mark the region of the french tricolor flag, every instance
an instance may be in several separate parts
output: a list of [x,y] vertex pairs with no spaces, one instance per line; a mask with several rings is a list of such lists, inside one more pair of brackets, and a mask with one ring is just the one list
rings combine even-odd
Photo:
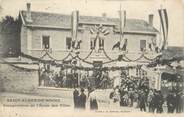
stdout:
[[159,13],[161,25],[161,31],[162,35],[163,43],[160,49],[162,50],[167,48],[167,44],[168,34],[169,25],[168,20],[167,10],[165,9],[159,9],[158,11]]

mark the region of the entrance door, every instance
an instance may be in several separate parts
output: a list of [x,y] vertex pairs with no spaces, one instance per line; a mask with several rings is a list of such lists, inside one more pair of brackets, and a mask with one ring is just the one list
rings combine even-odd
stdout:
[[[101,81],[102,71],[101,71],[97,69],[98,70],[94,70],[93,73],[93,77],[96,79],[94,81],[96,82],[94,83],[95,85],[95,87],[99,88],[100,83]],[[99,68],[102,67],[102,61],[93,61],[93,65],[95,68]]]
[[146,40],[140,40],[140,50],[143,51],[146,49]]
[[97,67],[102,67],[102,61],[93,61],[93,66],[99,68]]

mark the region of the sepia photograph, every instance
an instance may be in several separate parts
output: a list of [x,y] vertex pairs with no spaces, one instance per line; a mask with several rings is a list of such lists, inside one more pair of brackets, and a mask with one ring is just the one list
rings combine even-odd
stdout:
[[94,117],[94,115],[98,117],[141,116],[180,116],[184,115],[184,0],[0,0],[0,117],[84,117]]

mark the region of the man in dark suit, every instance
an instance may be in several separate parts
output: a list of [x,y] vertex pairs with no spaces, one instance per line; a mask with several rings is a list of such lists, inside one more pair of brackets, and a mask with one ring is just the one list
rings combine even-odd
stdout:
[[168,113],[173,113],[175,109],[175,100],[176,102],[175,98],[176,99],[174,94],[171,90],[167,97],[167,101]]
[[78,108],[79,106],[79,91],[75,88],[73,92],[74,105],[74,108]]
[[158,92],[158,97],[159,103],[158,104],[157,113],[162,113],[163,112],[163,108],[164,100],[163,96],[160,90]]
[[84,94],[84,90],[85,89],[81,88],[81,93],[79,97],[79,108],[84,109],[86,108],[86,95]]
[[140,103],[140,105],[139,106],[141,111],[146,111],[146,99],[145,94],[143,90],[141,90],[141,91],[138,98]]
[[183,107],[182,102],[182,93],[181,92],[177,92],[176,95],[176,99],[175,103],[176,107],[176,113],[181,113],[182,111],[182,105]]

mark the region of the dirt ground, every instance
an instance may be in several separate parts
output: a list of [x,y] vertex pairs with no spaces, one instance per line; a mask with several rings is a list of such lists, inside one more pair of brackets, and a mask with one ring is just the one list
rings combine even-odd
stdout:
[[[139,117],[150,116],[156,116],[154,115],[161,116],[172,116],[165,113],[160,115],[161,114],[152,114],[145,112],[140,112],[138,108],[132,107],[120,107],[118,106],[120,105],[111,103],[111,102],[107,104],[107,103],[100,102],[98,111],[90,111],[88,107],[89,107],[89,103],[87,101],[87,109],[85,110],[78,110],[73,108],[73,98],[64,98],[56,97],[44,96],[40,96],[33,94],[24,94],[14,93],[4,92],[0,94],[0,103],[1,101],[0,110],[0,117],[79,117],[77,116],[84,117],[82,116],[87,117],[85,116],[92,117],[96,116],[105,117],[103,116],[108,117],[116,116],[114,117],[123,116],[135,116]],[[181,116],[183,115],[179,114],[175,116]]]

